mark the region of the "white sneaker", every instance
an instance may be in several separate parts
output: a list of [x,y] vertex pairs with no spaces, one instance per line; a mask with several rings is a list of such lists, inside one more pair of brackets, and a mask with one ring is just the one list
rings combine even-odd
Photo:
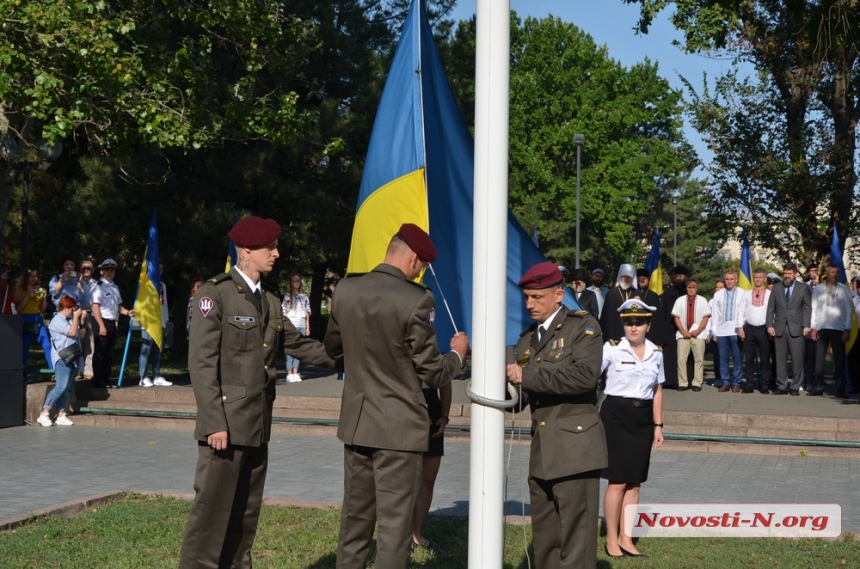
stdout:
[[75,424],[65,415],[58,415],[56,422],[56,425],[61,426],[71,426]]
[[37,422],[41,425],[45,427],[51,427],[53,424],[51,420],[49,415],[45,415],[41,414],[40,415],[37,420]]
[[288,374],[287,379],[288,383],[294,383],[301,382],[301,378],[299,374]]
[[161,376],[157,376],[152,382],[153,385],[158,386],[169,386],[173,385],[172,383]]
[[153,382],[150,378],[146,377],[145,377],[140,380],[139,385],[139,386],[144,387],[153,387]]

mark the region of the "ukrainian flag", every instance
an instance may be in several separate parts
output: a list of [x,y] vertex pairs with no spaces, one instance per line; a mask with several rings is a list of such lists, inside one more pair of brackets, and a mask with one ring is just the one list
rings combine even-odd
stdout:
[[[847,285],[847,274],[844,267],[843,257],[837,228],[835,222],[834,224],[829,263],[839,268],[838,282]],[[849,341],[846,345],[846,353],[852,349],[858,334],[858,318],[856,312],[852,310],[853,315]]]
[[746,230],[744,227],[742,235],[742,249],[741,254],[738,287],[744,290],[750,290],[753,288],[752,279],[752,269],[750,259],[749,245]]
[[162,345],[162,323],[161,302],[159,293],[160,287],[159,253],[156,216],[156,212],[154,209],[150,226],[144,260],[141,269],[139,280],[139,292],[134,306],[135,318],[139,320],[140,324],[150,335],[160,349]]
[[[367,273],[383,261],[388,243],[404,222],[413,223],[428,231],[437,249],[437,260],[432,264],[439,282],[431,278],[427,284],[436,291],[437,302],[443,294],[458,329],[471,334],[473,266],[474,143],[455,101],[438,54],[423,4],[416,0],[412,4],[395,53],[375,120],[360,187],[347,271],[351,273]],[[516,284],[527,269],[545,258],[510,211],[508,217],[507,285],[507,344],[515,344],[519,335],[531,322]],[[440,344],[445,350],[455,330],[450,318],[437,317],[435,323]],[[567,306],[578,308],[576,301],[568,294]]]
[[653,291],[659,296],[663,294],[663,281],[661,260],[660,253],[660,240],[659,227],[655,231],[655,236],[653,241],[651,250],[646,260],[645,269],[649,275],[649,289]]

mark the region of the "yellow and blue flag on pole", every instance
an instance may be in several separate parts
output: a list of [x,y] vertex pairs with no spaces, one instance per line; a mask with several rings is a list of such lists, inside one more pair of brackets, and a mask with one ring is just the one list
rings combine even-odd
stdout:
[[742,245],[739,274],[738,287],[743,290],[750,290],[753,288],[752,279],[752,269],[750,259],[750,254],[746,228],[744,228],[742,234]]
[[[411,5],[386,82],[373,128],[360,187],[347,273],[367,273],[383,262],[389,241],[403,223],[413,223],[427,230],[437,249],[437,260],[432,264],[439,284],[430,279],[430,288],[440,288],[459,330],[471,333],[473,264],[474,142],[457,106],[432,37],[431,29],[421,1],[415,0]],[[516,284],[527,269],[545,258],[513,215],[508,212],[507,291],[507,344],[515,344],[519,335],[531,322]],[[439,341],[445,348],[454,332],[454,326],[449,318],[436,318],[435,324]],[[577,302],[568,294],[566,304],[577,309]]]
[[[838,282],[847,285],[847,274],[845,270],[841,245],[836,224],[834,223],[829,263],[837,267],[839,271]],[[849,340],[846,346],[846,352],[851,351],[858,334],[858,318],[855,310],[854,312]]]
[[658,295],[662,295],[663,291],[663,283],[660,246],[660,237],[659,228],[656,228],[651,250],[645,262],[645,269],[649,275],[649,284],[648,288]]
[[139,291],[134,307],[135,317],[154,340],[158,347],[162,348],[162,319],[161,302],[159,293],[161,285],[160,277],[158,237],[157,233],[156,210],[153,211],[144,258],[139,279]]
[[[230,272],[233,266],[235,266],[238,260],[237,253],[234,241],[231,239],[228,246],[228,253],[226,259],[224,272],[226,273]],[[233,226],[237,223],[237,219],[238,218],[234,217]]]

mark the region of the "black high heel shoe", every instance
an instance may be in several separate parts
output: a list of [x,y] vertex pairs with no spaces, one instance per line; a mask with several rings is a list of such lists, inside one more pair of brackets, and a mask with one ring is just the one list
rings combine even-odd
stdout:
[[625,549],[619,545],[619,549],[621,549],[622,553],[623,556],[638,557],[647,557],[647,555],[643,553],[634,553]]
[[611,558],[614,558],[619,559],[624,557],[624,551],[622,548],[622,554],[618,555],[614,555],[609,552],[608,548],[609,547],[605,545],[605,551],[607,555]]

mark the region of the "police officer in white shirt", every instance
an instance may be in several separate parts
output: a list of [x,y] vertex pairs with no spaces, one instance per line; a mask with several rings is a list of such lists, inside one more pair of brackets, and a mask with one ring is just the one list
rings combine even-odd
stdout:
[[104,388],[109,386],[109,380],[111,375],[113,350],[116,342],[117,332],[116,321],[121,314],[132,318],[135,312],[122,306],[122,299],[118,286],[113,282],[117,265],[116,260],[107,257],[99,266],[102,277],[92,289],[92,314],[98,329],[95,339],[95,346],[93,358],[93,379],[92,386],[96,388]]

